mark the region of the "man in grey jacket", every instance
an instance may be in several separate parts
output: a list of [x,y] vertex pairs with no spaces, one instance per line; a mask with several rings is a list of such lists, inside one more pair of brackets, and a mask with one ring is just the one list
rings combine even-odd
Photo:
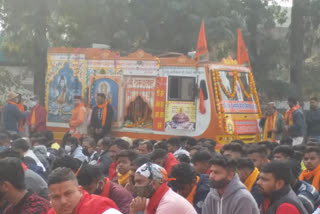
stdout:
[[220,156],[222,157],[216,157],[210,161],[211,168],[210,169],[210,173],[211,191],[204,202],[202,209],[202,214],[213,214],[211,213],[220,214],[259,214],[259,210],[255,201],[253,197],[247,189],[241,182],[236,172],[236,162],[226,157]]

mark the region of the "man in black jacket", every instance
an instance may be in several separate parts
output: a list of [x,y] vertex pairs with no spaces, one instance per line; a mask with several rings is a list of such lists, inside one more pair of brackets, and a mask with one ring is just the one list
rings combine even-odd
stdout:
[[103,137],[109,135],[110,135],[113,118],[113,113],[114,113],[112,105],[110,104],[106,101],[106,95],[102,93],[98,93],[96,97],[96,101],[97,105],[93,108],[91,120],[91,125],[94,131],[94,137],[97,141]]
[[310,101],[310,110],[311,111],[307,112],[306,118],[307,128],[307,136],[309,140],[314,141],[318,143],[320,143],[320,110],[318,105],[318,101],[317,97],[312,97]]
[[257,183],[260,191],[264,197],[264,203],[261,204],[260,209],[260,214],[284,214],[288,213],[293,214],[307,214],[307,212],[299,199],[295,193],[292,189],[290,185],[293,178],[290,167],[286,163],[279,161],[273,161],[266,164],[261,168],[260,173],[260,177]]

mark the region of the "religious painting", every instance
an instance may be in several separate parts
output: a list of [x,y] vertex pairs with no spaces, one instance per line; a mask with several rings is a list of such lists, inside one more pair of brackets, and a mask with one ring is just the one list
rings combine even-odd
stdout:
[[181,130],[195,130],[196,124],[196,104],[193,102],[185,102],[171,101],[167,101],[166,106],[166,114],[165,119],[166,129],[168,130],[172,129]]
[[48,122],[63,123],[70,119],[72,114],[72,110],[74,106],[73,103],[73,99],[74,95],[82,95],[82,84],[80,80],[79,82],[78,76],[74,75],[74,71],[70,68],[68,63],[65,63],[62,69],[61,68],[49,83],[49,88],[47,101],[48,105]]
[[140,77],[127,77],[125,81],[125,95],[124,122],[124,126],[128,128],[142,128],[153,129],[153,113],[155,96],[156,78]]

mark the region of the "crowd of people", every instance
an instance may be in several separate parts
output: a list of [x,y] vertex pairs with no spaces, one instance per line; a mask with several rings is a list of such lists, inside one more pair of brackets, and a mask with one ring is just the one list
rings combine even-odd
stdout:
[[[306,117],[295,99],[289,98],[289,109],[283,117],[276,109],[273,102],[268,104],[267,111],[261,122],[263,141],[247,144],[240,140],[234,140],[224,145],[220,150],[216,150],[216,142],[211,139],[199,139],[183,136],[160,140],[131,139],[126,137],[116,138],[111,136],[112,107],[108,103],[104,94],[97,94],[96,99],[97,105],[91,111],[87,109],[80,96],[74,97],[75,109],[69,122],[71,127],[59,144],[51,131],[47,131],[45,125],[39,122],[40,115],[45,111],[39,104],[37,97],[32,98],[35,103],[30,113],[21,110],[19,96],[13,92],[8,95],[8,103],[4,109],[5,131],[0,133],[0,214],[115,214],[119,213],[130,214],[167,214],[171,213],[184,214],[260,214],[320,214],[320,148],[319,135],[320,122],[317,98],[311,98],[311,108]],[[29,134],[25,136],[20,128],[24,119],[29,126]]]

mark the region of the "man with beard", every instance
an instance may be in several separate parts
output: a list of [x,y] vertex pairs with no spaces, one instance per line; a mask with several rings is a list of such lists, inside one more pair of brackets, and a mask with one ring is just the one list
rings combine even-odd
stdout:
[[211,185],[213,189],[207,196],[202,207],[202,214],[222,213],[225,214],[260,214],[255,200],[251,194],[248,191],[245,185],[240,181],[239,177],[236,173],[236,161],[223,156],[220,157],[216,157],[210,161],[210,175],[209,177]]
[[134,182],[135,182],[135,192],[138,197],[133,200],[130,206],[130,214],[135,214],[141,212],[149,214],[167,214],[172,213],[195,214],[197,213],[191,204],[185,199],[181,196],[170,189],[167,185],[167,173],[165,169],[156,164],[150,163],[146,163],[136,170]]
[[290,185],[293,179],[293,177],[289,165],[283,162],[279,161],[273,161],[263,166],[260,171],[260,177],[257,182],[259,190],[264,197],[264,203],[261,204],[260,209],[261,214],[284,214],[288,213],[293,214],[308,214],[303,205],[295,193],[292,189]]

